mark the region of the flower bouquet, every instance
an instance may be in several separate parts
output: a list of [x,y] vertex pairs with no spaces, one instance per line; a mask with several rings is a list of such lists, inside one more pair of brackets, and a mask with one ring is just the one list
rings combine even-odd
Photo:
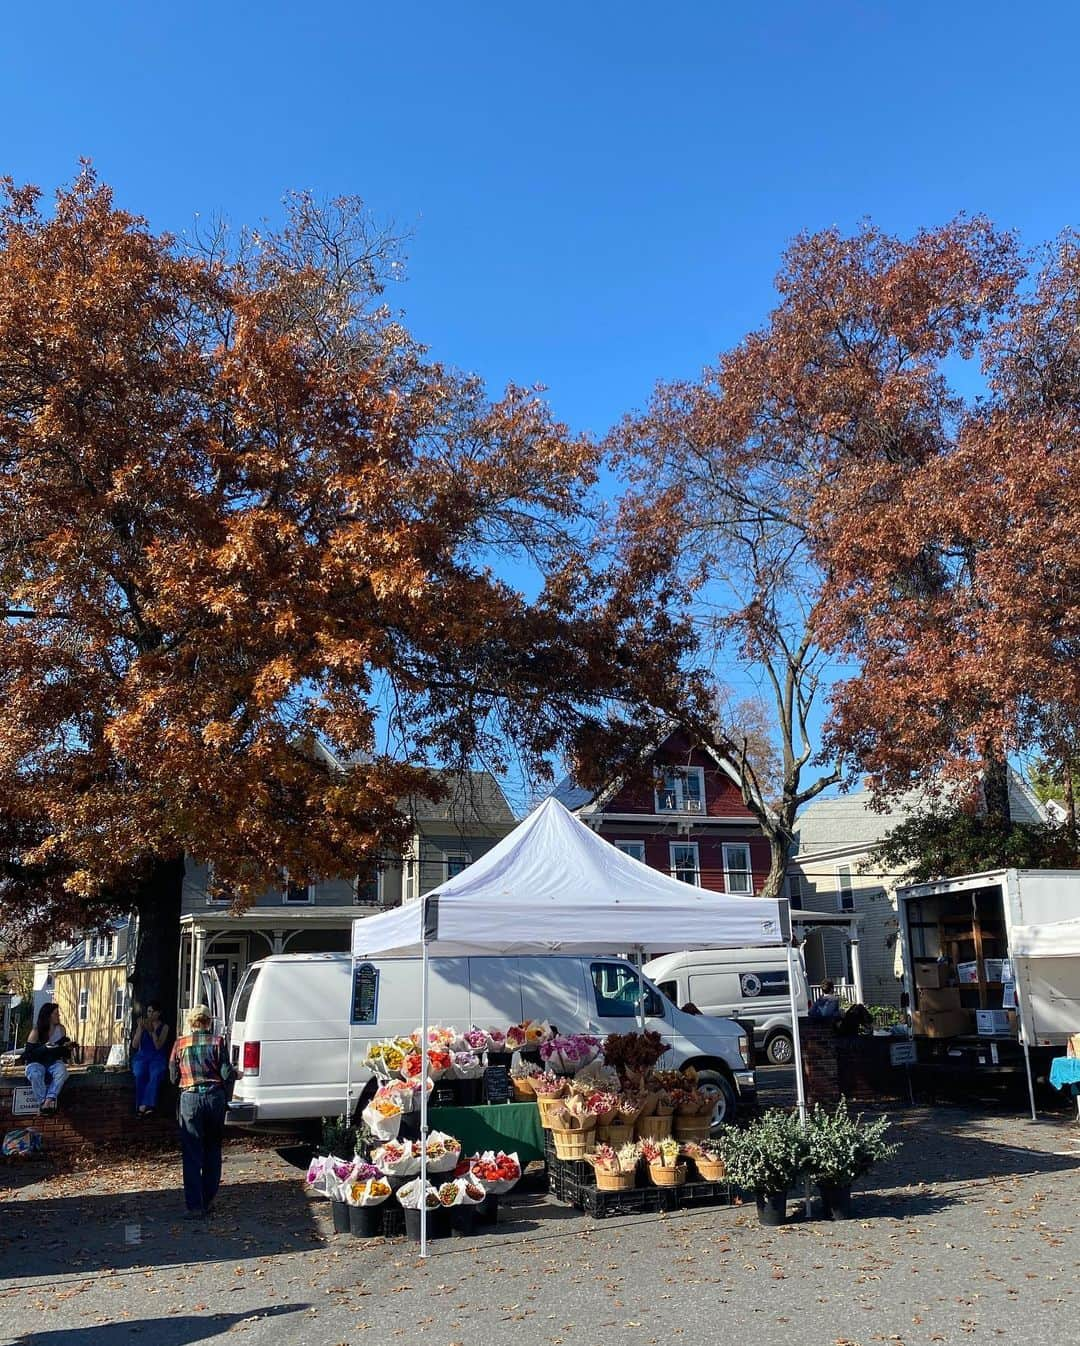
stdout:
[[617,1115],[619,1104],[619,1095],[615,1093],[597,1090],[584,1095],[589,1112],[596,1117],[598,1125],[610,1125]]
[[644,1140],[641,1145],[642,1157],[648,1166],[651,1180],[657,1186],[672,1187],[681,1185],[686,1181],[687,1166],[681,1159],[679,1142],[669,1137],[662,1140]]
[[619,1094],[623,1086],[617,1071],[603,1062],[602,1057],[597,1056],[594,1060],[577,1072],[573,1082],[575,1088],[598,1090]]
[[616,1105],[611,1120],[606,1123],[599,1123],[598,1139],[613,1145],[621,1145],[633,1139],[635,1124],[641,1111],[642,1103],[640,1096],[632,1093],[616,1094]]
[[507,1040],[507,1034],[505,1030],[496,1028],[487,1029],[489,1060],[491,1054],[498,1055],[504,1055],[508,1053]]
[[525,1102],[535,1099],[534,1081],[542,1072],[538,1067],[526,1062],[520,1062],[511,1069],[510,1075],[516,1098],[520,1101]]
[[438,1197],[441,1206],[450,1208],[463,1205],[472,1206],[480,1204],[487,1194],[484,1188],[475,1177],[466,1176],[459,1178],[452,1178],[442,1183],[438,1188]]
[[531,1020],[524,1023],[524,1028],[526,1041],[525,1048],[537,1048],[542,1044],[550,1040],[554,1035],[554,1031],[548,1022]]
[[484,1066],[479,1056],[472,1050],[453,1052],[451,1074],[454,1079],[463,1080],[473,1080],[478,1079],[483,1075]]
[[517,1154],[488,1151],[473,1157],[469,1165],[471,1174],[481,1182],[488,1193],[494,1195],[500,1195],[506,1193],[519,1181],[522,1171]]
[[473,1027],[462,1034],[464,1049],[479,1054],[487,1050],[491,1041],[489,1033],[481,1028]]
[[605,1062],[616,1069],[623,1080],[635,1074],[639,1077],[644,1072],[650,1071],[665,1053],[666,1047],[659,1033],[651,1030],[608,1035],[603,1044],[603,1054]]
[[[458,1037],[457,1029],[436,1025],[428,1027],[428,1041],[429,1051],[434,1048],[446,1051],[451,1050]],[[418,1049],[421,1045],[422,1039],[422,1031],[418,1029],[412,1033],[411,1038],[414,1049]]]
[[563,1159],[583,1159],[592,1147],[595,1139],[596,1116],[589,1111],[587,1101],[578,1096],[571,1096],[562,1100],[550,1115],[551,1128],[557,1157]]
[[428,1211],[440,1210],[441,1205],[438,1189],[429,1182],[426,1186],[426,1203],[424,1199],[420,1179],[415,1179],[400,1188],[397,1194],[397,1198],[402,1207],[408,1210],[417,1210],[421,1209],[422,1204],[426,1204]]
[[420,1154],[413,1142],[392,1140],[372,1150],[371,1160],[382,1175],[396,1178],[410,1176],[418,1172],[420,1165]]
[[540,1045],[540,1056],[549,1070],[558,1071],[573,1075],[584,1069],[600,1055],[600,1040],[590,1035],[576,1034],[572,1035],[554,1037]]
[[380,1204],[390,1196],[392,1190],[376,1166],[359,1159],[355,1164],[353,1173],[346,1194],[346,1201],[353,1206],[372,1206]]
[[315,1156],[310,1161],[305,1178],[305,1184],[310,1190],[326,1195],[326,1174],[330,1159],[326,1156]]
[[525,1025],[518,1024],[508,1027],[505,1038],[505,1050],[509,1052],[518,1051],[526,1047],[527,1042]]
[[450,1075],[453,1069],[453,1054],[449,1049],[442,1047],[428,1049],[428,1075],[431,1080],[439,1080],[445,1076]]
[[688,1140],[705,1140],[710,1133],[715,1105],[715,1100],[702,1090],[695,1087],[676,1090],[671,1095],[675,1105],[674,1134],[677,1139]]
[[550,1130],[552,1117],[556,1108],[566,1094],[568,1087],[566,1080],[549,1072],[532,1076],[532,1085],[539,1111],[541,1127]]
[[453,1137],[438,1131],[431,1131],[428,1137],[426,1146],[427,1154],[427,1168],[429,1173],[441,1173],[452,1170],[456,1167],[461,1151],[460,1141]]
[[381,1140],[395,1139],[399,1132],[404,1109],[399,1095],[389,1083],[379,1087],[369,1103],[362,1112],[362,1119],[375,1137]]

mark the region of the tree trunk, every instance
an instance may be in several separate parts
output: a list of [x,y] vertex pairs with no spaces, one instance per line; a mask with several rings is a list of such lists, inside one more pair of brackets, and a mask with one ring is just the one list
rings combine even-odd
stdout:
[[768,835],[770,846],[770,870],[760,895],[767,898],[776,899],[784,896],[784,889],[792,839],[791,833],[782,827],[775,825],[775,830],[771,830]]
[[992,755],[984,761],[983,792],[987,816],[1007,823],[1011,821],[1011,812],[1009,796],[1009,781],[1008,766],[1004,759]]
[[178,1000],[178,967],[182,889],[184,870],[183,855],[160,859],[134,896],[134,911],[137,923],[137,943],[131,980],[133,1003],[141,1008],[151,999],[160,1002],[164,1019],[175,1029]]

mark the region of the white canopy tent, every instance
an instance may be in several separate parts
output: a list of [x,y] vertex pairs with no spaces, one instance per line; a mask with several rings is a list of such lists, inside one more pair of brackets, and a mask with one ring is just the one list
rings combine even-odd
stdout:
[[[414,902],[353,923],[352,959],[413,955],[422,957],[422,1077],[426,1079],[428,956],[626,953],[659,943],[672,948],[731,948],[768,945],[787,945],[796,1061],[801,1060],[787,901],[717,893],[670,878],[617,849],[586,826],[551,797],[474,864]],[[427,1098],[421,1091],[421,1137],[427,1136]],[[795,1069],[800,1108],[805,1109],[801,1069]],[[426,1255],[426,1218],[421,1221],[421,1255]],[[426,1182],[426,1154],[422,1159],[421,1189]],[[351,1116],[351,1081],[347,1109]]]
[[[1020,979],[1015,966],[1019,961],[1075,957],[1080,955],[1080,917],[1061,921],[1038,924],[1018,925],[1011,928],[1009,939],[1009,952],[1017,988],[1016,1007],[1020,1022],[1020,1033],[1025,1059],[1031,1117],[1034,1122],[1037,1115],[1030,1055],[1031,1025],[1025,1021],[1025,1013],[1021,1006]],[[1027,1004],[1033,1004],[1033,995]],[[1030,979],[1027,987],[1031,992]]]

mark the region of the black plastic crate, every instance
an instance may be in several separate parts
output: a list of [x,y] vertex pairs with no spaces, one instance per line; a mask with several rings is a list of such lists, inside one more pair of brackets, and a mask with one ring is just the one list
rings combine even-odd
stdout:
[[652,1186],[635,1188],[629,1191],[602,1191],[593,1186],[582,1189],[582,1209],[594,1218],[604,1218],[617,1215],[670,1212],[679,1208],[679,1189]]
[[680,1205],[685,1206],[712,1204],[731,1204],[731,1188],[726,1182],[713,1182],[695,1181],[683,1184],[680,1190]]
[[391,1198],[383,1204],[382,1235],[386,1237],[396,1237],[405,1234],[405,1223],[404,1210],[395,1199]]

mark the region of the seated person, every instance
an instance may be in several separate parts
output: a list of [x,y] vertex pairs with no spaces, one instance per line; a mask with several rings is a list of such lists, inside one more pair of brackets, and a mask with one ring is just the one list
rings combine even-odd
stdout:
[[72,1044],[60,1020],[60,1010],[57,1004],[48,1001],[39,1012],[35,1028],[29,1034],[24,1054],[26,1062],[25,1073],[41,1114],[56,1113],[58,1097],[68,1076],[67,1063]]
[[821,993],[811,1006],[809,1010],[809,1017],[817,1019],[839,1019],[841,1013],[839,997],[835,993],[834,983],[829,979],[822,983]]

